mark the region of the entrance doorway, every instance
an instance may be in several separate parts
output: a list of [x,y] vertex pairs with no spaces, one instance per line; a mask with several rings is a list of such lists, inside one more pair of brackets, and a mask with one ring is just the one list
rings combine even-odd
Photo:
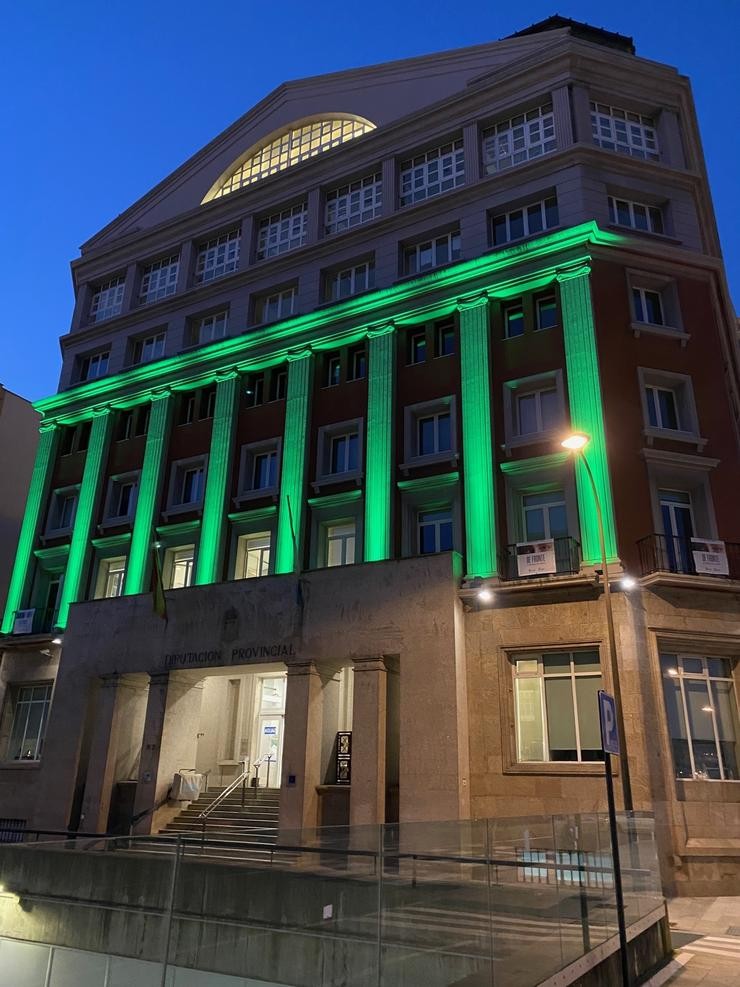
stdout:
[[260,676],[256,699],[257,710],[255,718],[256,732],[253,745],[260,768],[258,775],[260,787],[279,787],[282,770],[282,759],[284,732],[285,704],[287,679],[286,674],[278,676]]

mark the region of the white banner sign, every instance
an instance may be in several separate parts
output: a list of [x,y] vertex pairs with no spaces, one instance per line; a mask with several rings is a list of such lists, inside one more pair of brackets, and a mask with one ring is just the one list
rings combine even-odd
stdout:
[[716,575],[729,575],[728,561],[724,542],[718,541],[709,541],[698,538],[691,538],[692,552],[695,569],[697,573]]
[[556,572],[554,541],[550,539],[537,542],[517,543],[516,548],[518,573],[519,577],[541,574],[552,574]]
[[25,610],[20,610],[16,611],[13,628],[13,634],[31,634],[33,631],[33,622],[35,614],[35,609],[29,609]]

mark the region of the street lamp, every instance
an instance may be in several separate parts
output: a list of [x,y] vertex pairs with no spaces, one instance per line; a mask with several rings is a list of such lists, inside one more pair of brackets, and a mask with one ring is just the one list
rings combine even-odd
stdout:
[[561,445],[579,457],[589,479],[595,503],[597,518],[603,575],[604,599],[607,620],[609,656],[617,718],[617,723],[621,739],[620,750],[620,771],[622,786],[624,810],[632,811],[632,798],[626,747],[626,743],[619,671],[617,660],[616,643],[606,551],[605,538],[601,505],[593,474],[583,451],[591,439],[586,433],[574,432],[562,440]]

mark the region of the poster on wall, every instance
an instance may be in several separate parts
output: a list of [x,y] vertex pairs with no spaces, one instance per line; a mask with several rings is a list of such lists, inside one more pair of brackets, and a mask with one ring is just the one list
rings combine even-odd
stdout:
[[517,543],[516,548],[518,573],[520,577],[542,574],[552,574],[556,572],[556,564],[554,544],[554,540],[549,539],[537,542]]
[[710,541],[698,538],[691,538],[693,560],[696,573],[715,575],[729,575],[728,561],[724,542],[718,541]]

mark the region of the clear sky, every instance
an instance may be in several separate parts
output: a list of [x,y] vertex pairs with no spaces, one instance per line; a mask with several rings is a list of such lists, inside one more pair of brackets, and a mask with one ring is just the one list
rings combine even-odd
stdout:
[[609,3],[580,0],[526,0],[504,4],[491,0],[375,0],[371,3],[313,0],[225,3],[190,0],[7,0],[1,9],[0,80],[4,137],[0,157],[3,321],[0,327],[0,383],[33,400],[56,390],[60,361],[57,338],[68,330],[74,300],[68,263],[78,255],[78,246],[283,81],[498,39],[556,12],[634,37],[639,55],[672,64],[692,80],[730,284],[736,306],[740,307],[740,63],[736,52],[740,27],[740,0],[621,0]]

